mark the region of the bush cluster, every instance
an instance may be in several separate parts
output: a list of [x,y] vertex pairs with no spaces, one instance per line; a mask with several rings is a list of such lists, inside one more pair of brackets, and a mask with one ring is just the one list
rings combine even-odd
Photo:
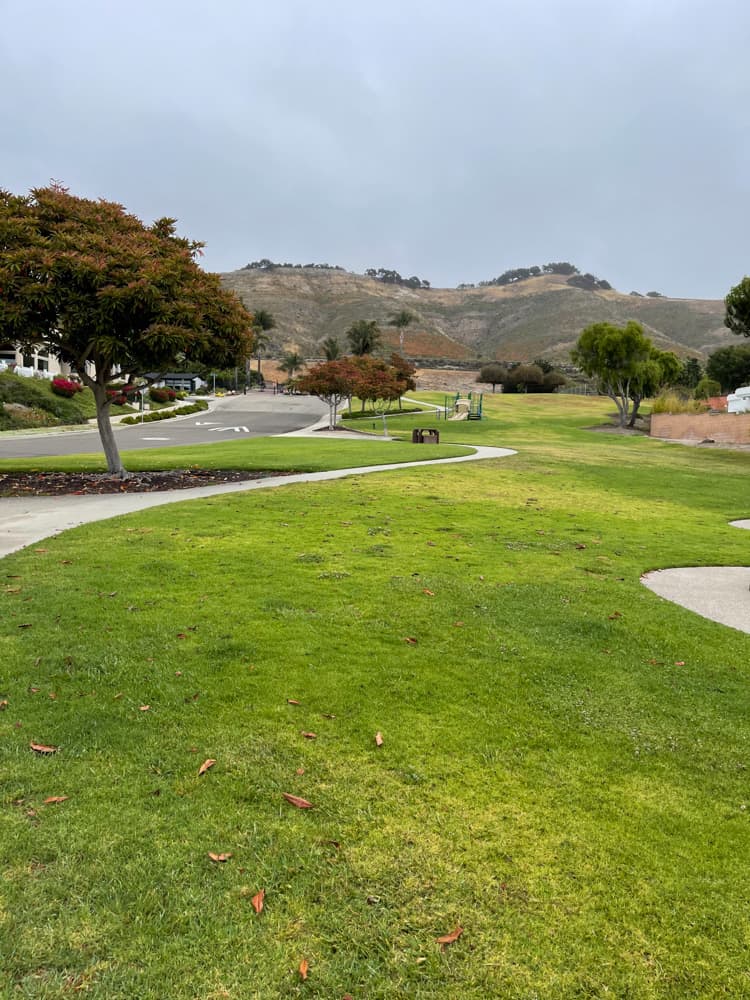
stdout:
[[83,392],[83,385],[76,381],[61,377],[55,377],[51,383],[51,389],[56,395],[68,398],[73,398],[79,392]]
[[177,393],[173,389],[166,387],[158,387],[152,386],[149,390],[149,398],[155,402],[162,403],[173,402],[177,397]]
[[114,405],[121,406],[125,406],[132,402],[133,397],[137,391],[137,386],[130,384],[112,385],[107,387],[107,395]]
[[122,419],[121,423],[131,425],[143,422],[151,422],[169,419],[180,415],[184,415],[202,411],[208,409],[208,404],[198,400],[197,402],[168,411],[157,411],[145,414],[142,416],[129,416]]

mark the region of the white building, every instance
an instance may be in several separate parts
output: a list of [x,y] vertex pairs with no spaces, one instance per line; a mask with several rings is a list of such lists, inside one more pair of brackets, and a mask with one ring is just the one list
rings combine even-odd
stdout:
[[0,369],[24,369],[23,374],[38,375],[42,377],[50,378],[60,374],[69,374],[68,366],[61,366],[57,359],[49,356],[45,348],[36,347],[30,352],[23,352],[10,342],[0,342]]

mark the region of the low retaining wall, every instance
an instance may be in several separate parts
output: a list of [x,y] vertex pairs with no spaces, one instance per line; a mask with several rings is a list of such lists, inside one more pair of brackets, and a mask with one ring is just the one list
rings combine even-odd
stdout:
[[659,438],[673,440],[711,440],[716,442],[736,444],[750,444],[750,414],[705,413],[707,414],[651,414],[650,436]]

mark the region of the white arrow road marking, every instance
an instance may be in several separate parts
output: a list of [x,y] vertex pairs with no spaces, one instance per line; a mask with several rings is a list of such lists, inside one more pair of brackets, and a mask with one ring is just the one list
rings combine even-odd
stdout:
[[218,422],[208,421],[196,421],[194,425],[198,427],[203,426],[211,426],[216,424]]
[[248,427],[244,426],[234,426],[232,427],[212,427],[209,432],[213,433],[220,432],[233,431],[238,433],[242,432],[249,433]]

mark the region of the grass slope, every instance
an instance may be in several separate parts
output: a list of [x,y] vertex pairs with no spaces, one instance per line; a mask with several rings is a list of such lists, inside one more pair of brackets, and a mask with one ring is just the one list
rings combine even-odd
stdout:
[[[671,565],[747,563],[747,536],[725,522],[747,514],[748,456],[589,433],[584,427],[602,420],[602,401],[524,396],[488,399],[491,418],[479,424],[443,424],[444,436],[521,448],[516,457],[457,467],[410,469],[369,477],[191,502],[81,528],[4,560],[0,654],[2,673],[2,931],[6,996],[123,998],[316,997],[702,998],[746,996],[750,977],[745,869],[750,843],[747,774],[749,740],[748,637],[660,600],[638,582],[644,570]],[[442,952],[435,939],[459,926],[464,934]],[[62,747],[51,757],[32,753],[30,740]],[[285,791],[314,803],[299,811],[281,797]],[[256,915],[250,900],[264,887],[265,909]],[[206,852],[232,852],[226,864],[212,863]],[[303,958],[311,968],[305,983],[296,971]],[[201,778],[198,766],[209,757],[217,763]]]
[[[0,375],[0,431],[56,426],[74,425],[85,423],[96,416],[96,405],[91,390],[85,389],[70,399],[56,395],[52,390],[50,382],[45,379],[29,378],[3,371]],[[4,403],[22,405],[30,410],[26,414],[3,409]],[[112,405],[111,410],[112,415],[133,413],[132,406],[120,407]]]

